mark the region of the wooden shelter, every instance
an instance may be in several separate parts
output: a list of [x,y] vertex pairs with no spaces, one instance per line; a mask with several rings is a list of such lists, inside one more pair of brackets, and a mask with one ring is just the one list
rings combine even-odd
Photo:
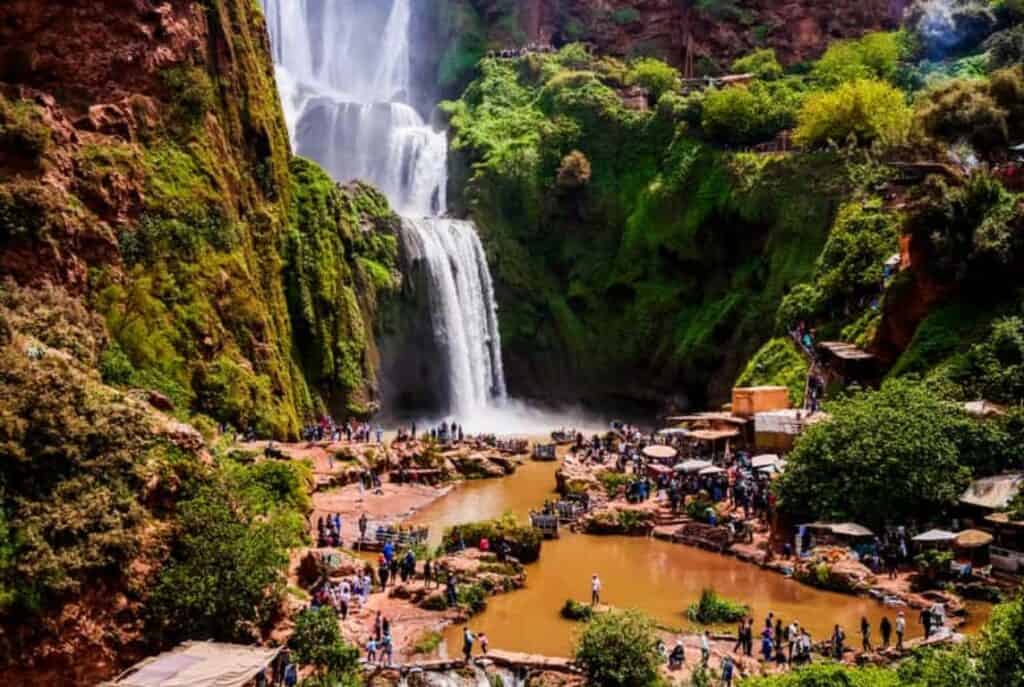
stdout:
[[985,527],[992,530],[994,538],[989,550],[990,560],[994,568],[1004,572],[1015,574],[1024,574],[1024,521],[1011,520],[1007,513],[996,513],[985,517]]
[[816,347],[818,354],[830,371],[849,381],[854,381],[867,385],[875,385],[879,377],[879,368],[877,359],[874,355],[857,347],[853,344],[845,342],[829,341],[818,343]]
[[782,410],[790,408],[789,388],[782,386],[760,386],[758,387],[737,387],[732,390],[732,413],[737,416],[748,418],[754,418],[758,413],[777,410]]

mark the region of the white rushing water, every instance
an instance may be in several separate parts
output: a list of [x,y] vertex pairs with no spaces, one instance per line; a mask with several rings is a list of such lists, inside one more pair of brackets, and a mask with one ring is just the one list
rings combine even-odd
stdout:
[[469,222],[446,219],[447,133],[431,127],[414,107],[412,0],[263,0],[272,43],[278,83],[293,148],[297,154],[314,159],[338,180],[363,179],[380,189],[404,218],[402,242],[410,258],[426,266],[433,335],[445,359],[437,362],[445,372],[447,406],[443,412],[473,426],[472,417],[490,416],[489,412],[504,405],[506,395],[496,303],[489,269],[475,227]]

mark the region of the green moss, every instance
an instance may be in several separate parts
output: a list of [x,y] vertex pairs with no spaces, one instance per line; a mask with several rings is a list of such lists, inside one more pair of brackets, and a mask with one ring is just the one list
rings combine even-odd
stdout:
[[808,369],[808,361],[797,349],[794,343],[789,338],[775,338],[766,342],[748,362],[745,368],[736,381],[736,386],[742,387],[768,385],[788,387],[790,394],[790,400],[794,407],[802,407]]
[[42,110],[29,100],[10,100],[0,94],[0,147],[6,155],[18,156],[35,162],[45,154],[51,142],[51,131],[43,120]]

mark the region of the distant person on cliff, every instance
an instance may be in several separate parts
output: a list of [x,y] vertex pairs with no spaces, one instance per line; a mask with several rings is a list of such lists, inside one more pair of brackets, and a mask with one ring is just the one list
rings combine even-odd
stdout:
[[591,605],[596,607],[600,602],[600,596],[602,584],[597,574],[596,573],[592,575],[591,584]]

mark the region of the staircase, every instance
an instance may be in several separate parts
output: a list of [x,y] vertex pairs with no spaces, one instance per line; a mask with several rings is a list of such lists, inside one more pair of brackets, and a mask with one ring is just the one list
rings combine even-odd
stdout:
[[663,502],[659,504],[654,516],[656,526],[661,527],[678,526],[690,521],[683,511],[673,512],[667,502]]

